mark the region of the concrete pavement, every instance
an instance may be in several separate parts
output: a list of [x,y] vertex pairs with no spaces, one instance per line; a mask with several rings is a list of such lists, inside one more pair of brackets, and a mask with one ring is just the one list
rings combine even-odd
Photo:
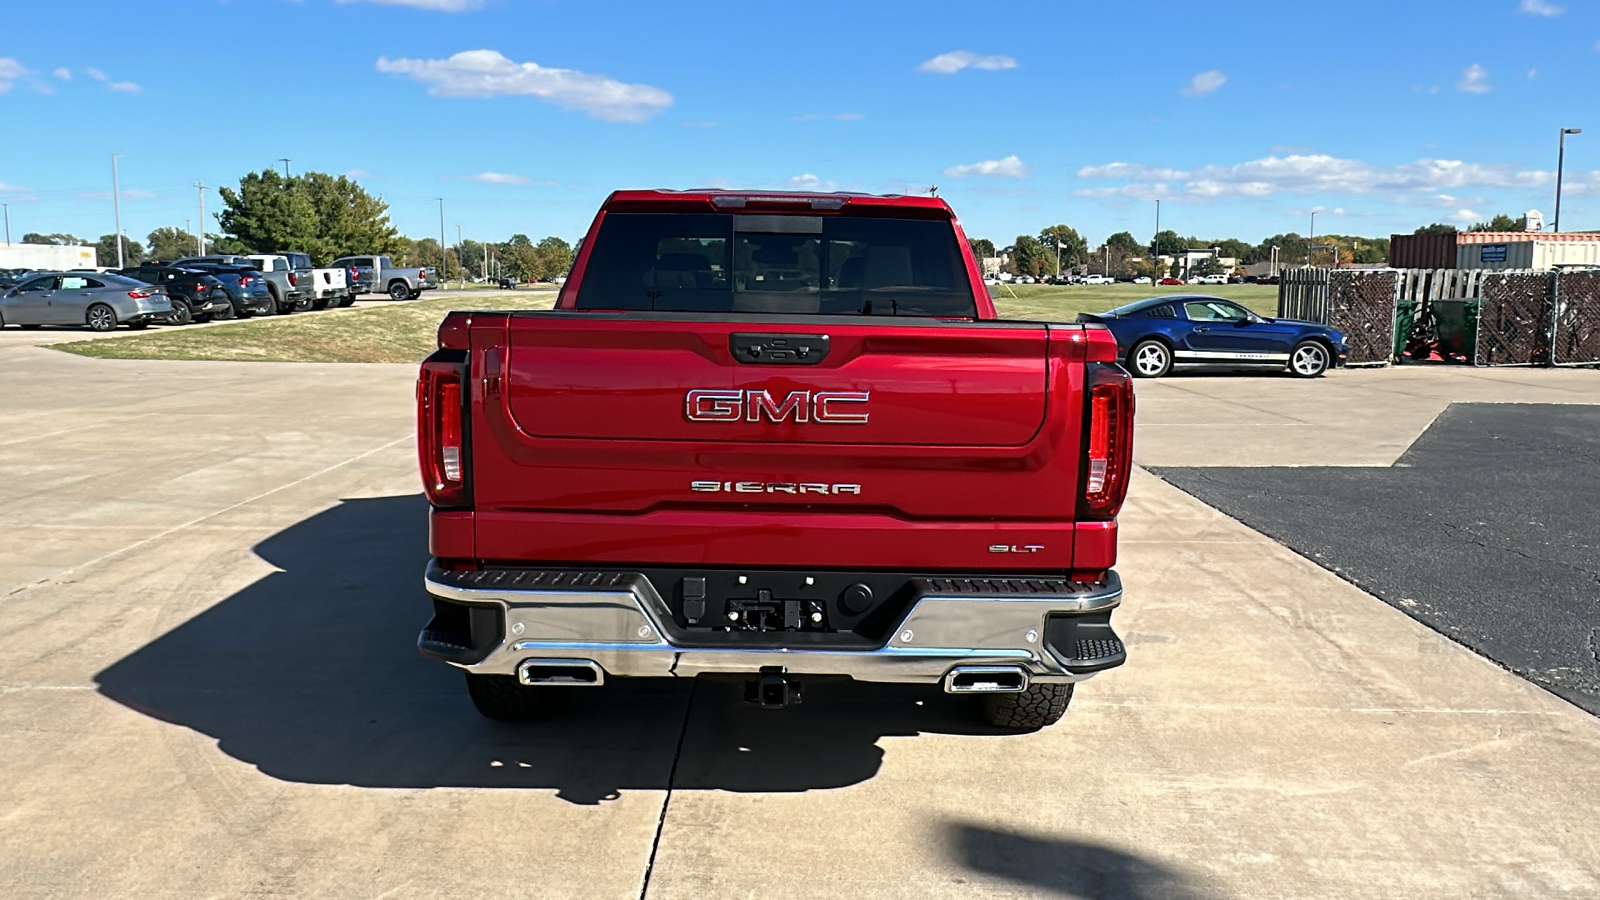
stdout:
[[[627,897],[1462,897],[1594,896],[1600,889],[1600,849],[1591,813],[1600,806],[1600,722],[1472,654],[1282,547],[1141,472],[1124,518],[1122,632],[1132,648],[1130,665],[1083,684],[1063,724],[1027,737],[989,734],[941,695],[869,686],[819,685],[803,706],[775,713],[744,706],[720,683],[617,686],[557,723],[504,728],[478,718],[453,672],[418,658],[411,643],[428,612],[417,582],[425,550],[411,445],[410,367],[97,361],[35,348],[10,329],[0,335],[0,477],[0,823],[0,880],[9,896]],[[1184,378],[1140,385],[1139,458],[1148,464],[1257,463],[1388,464],[1450,399],[1582,397],[1595,372],[1345,371],[1314,383],[1265,378]]]

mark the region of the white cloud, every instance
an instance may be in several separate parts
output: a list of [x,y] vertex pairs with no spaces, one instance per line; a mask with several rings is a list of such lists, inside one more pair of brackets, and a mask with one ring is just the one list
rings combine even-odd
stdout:
[[943,174],[948,177],[959,178],[978,176],[1014,178],[1018,179],[1025,178],[1032,172],[1031,167],[1022,162],[1017,155],[1011,155],[1002,159],[985,161],[969,164],[951,166],[944,169]]
[[786,189],[796,191],[815,191],[828,192],[838,190],[838,185],[832,181],[822,179],[812,173],[807,173],[789,178],[785,184]]
[[391,5],[402,6],[446,12],[460,12],[480,9],[484,4],[483,0],[336,0],[341,4],[356,2],[367,2],[382,5]]
[[1215,92],[1227,82],[1227,76],[1219,70],[1211,70],[1195,75],[1187,86],[1182,89],[1181,93],[1185,96],[1203,97]]
[[69,81],[73,78],[70,70],[64,67],[59,67],[53,70],[52,75],[59,80]]
[[[1085,180],[1125,181],[1123,185],[1074,191],[1076,196],[1093,197],[1119,196],[1143,200],[1168,197],[1196,200],[1265,197],[1281,194],[1341,194],[1352,195],[1425,193],[1438,194],[1467,187],[1525,189],[1542,187],[1554,181],[1552,172],[1454,160],[1426,159],[1394,166],[1379,166],[1357,160],[1310,154],[1267,157],[1230,166],[1204,166],[1192,169],[1166,168],[1119,162],[1082,168],[1075,174]],[[1591,177],[1600,185],[1600,176],[1569,173],[1569,182],[1587,186]]]
[[965,50],[959,50],[938,55],[919,64],[919,71],[943,74],[953,74],[967,68],[973,68],[983,70],[999,70],[1017,68],[1017,63],[1014,58],[1004,55],[981,55]]
[[135,83],[127,81],[108,82],[107,88],[113,91],[128,93],[140,93],[141,89],[139,85]]
[[374,177],[371,173],[364,169],[356,168],[342,172],[343,177],[353,180],[361,180],[370,179]]
[[1492,88],[1488,82],[1488,70],[1480,64],[1473,64],[1464,70],[1456,85],[1458,90],[1463,92],[1480,94],[1490,92]]
[[522,185],[530,183],[530,179],[524,176],[492,172],[484,172],[478,174],[462,176],[460,180],[499,185]]
[[28,69],[15,59],[7,57],[0,57],[0,93],[9,92],[15,80],[30,74]]
[[1546,0],[1521,0],[1519,11],[1526,14],[1544,17],[1559,17],[1567,10],[1564,6],[1557,5]]
[[516,63],[494,50],[463,51],[445,59],[378,59],[376,66],[380,72],[405,75],[430,86],[429,95],[443,97],[532,96],[555,103],[565,109],[583,111],[595,118],[610,121],[644,121],[672,104],[674,98],[664,90],[644,84],[628,84],[601,76],[568,69],[542,67],[532,62]]
[[86,74],[93,79],[99,81],[105,81],[108,77],[104,71],[91,67],[85,70]]
[[0,193],[31,193],[33,189],[22,186],[9,184],[4,182],[0,182]]

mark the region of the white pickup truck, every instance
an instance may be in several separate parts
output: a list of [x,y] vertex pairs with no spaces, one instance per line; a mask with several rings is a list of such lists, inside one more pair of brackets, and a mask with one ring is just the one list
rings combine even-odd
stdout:
[[349,307],[356,299],[349,287],[346,267],[329,267],[313,269],[313,286],[314,290],[313,309],[323,309]]

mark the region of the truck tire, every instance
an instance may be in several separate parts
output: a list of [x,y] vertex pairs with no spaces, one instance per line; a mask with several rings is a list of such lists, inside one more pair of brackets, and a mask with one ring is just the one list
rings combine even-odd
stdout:
[[395,280],[388,285],[387,293],[393,301],[401,301],[411,299],[411,290],[409,285],[403,280]]
[[407,299],[412,300],[418,299],[422,296],[422,292],[420,289],[411,291]]
[[348,308],[356,301],[356,297],[353,295],[348,295],[345,297],[340,299],[337,304],[339,308]]
[[192,324],[196,318],[187,302],[173,297],[171,301],[173,312],[167,320],[167,324],[178,326]]
[[1020,731],[1035,731],[1058,722],[1064,715],[1073,693],[1074,683],[1058,684],[1034,683],[1023,692],[991,694],[985,697],[983,711],[985,720],[993,726]]
[[480,714],[495,721],[514,722],[536,721],[552,717],[564,711],[569,706],[570,696],[567,689],[560,687],[531,687],[521,684],[514,675],[482,675],[465,673],[469,694]]

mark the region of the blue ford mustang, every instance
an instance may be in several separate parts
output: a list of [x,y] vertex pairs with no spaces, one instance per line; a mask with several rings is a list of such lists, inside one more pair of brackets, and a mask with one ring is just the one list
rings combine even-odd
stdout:
[[1331,366],[1343,366],[1349,352],[1346,337],[1338,330],[1319,324],[1262,317],[1232,301],[1209,296],[1180,294],[1146,298],[1100,314],[1080,314],[1078,321],[1104,324],[1116,338],[1130,372],[1138,377],[1161,377],[1176,366],[1269,367],[1285,369],[1295,376],[1311,378],[1320,376]]

